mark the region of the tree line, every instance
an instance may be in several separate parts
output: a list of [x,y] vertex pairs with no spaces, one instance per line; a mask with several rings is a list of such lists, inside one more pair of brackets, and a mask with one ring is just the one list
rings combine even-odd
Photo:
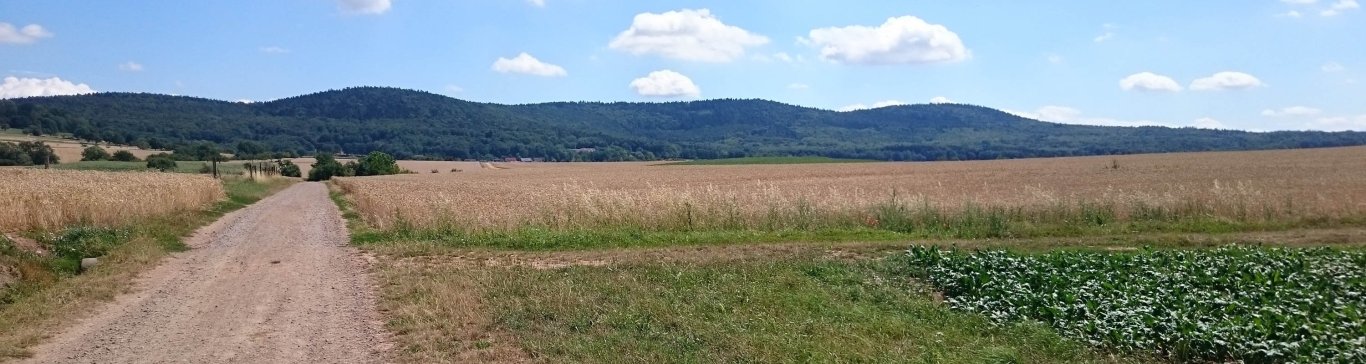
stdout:
[[116,93],[0,100],[0,127],[39,133],[68,133],[78,138],[173,150],[173,158],[204,158],[213,151],[235,154],[240,159],[284,158],[322,153],[362,155],[376,150],[401,159],[468,159],[493,160],[511,157],[540,158],[549,161],[605,161],[725,158],[759,156],[813,156],[886,160],[964,160],[1167,152],[1322,147],[1366,144],[1366,132],[1253,132],[1163,127],[1106,127],[1047,123],[980,106],[955,104],[909,105],[850,112],[815,109],[762,100],[730,99],[657,103],[566,102],[520,105],[505,105],[471,102],[419,91],[374,87],[360,87],[316,93],[261,103],[237,103],[180,96]]

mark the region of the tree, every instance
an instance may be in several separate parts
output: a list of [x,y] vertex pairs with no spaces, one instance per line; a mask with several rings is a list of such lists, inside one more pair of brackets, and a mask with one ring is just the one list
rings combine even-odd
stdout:
[[279,170],[281,175],[287,177],[301,177],[301,172],[299,167],[291,161],[286,159],[282,159],[278,161],[279,166]]
[[249,159],[268,153],[267,147],[259,143],[251,141],[240,141],[236,147],[236,159]]
[[86,148],[82,152],[82,161],[101,161],[110,159],[111,155],[107,151],[102,148],[98,146],[91,146]]
[[147,168],[154,169],[164,172],[177,168],[177,163],[170,155],[163,153],[159,153],[157,154],[150,155],[146,158],[147,164]]
[[111,155],[110,160],[124,162],[135,162],[139,160],[134,154],[127,150],[118,150]]
[[346,176],[350,174],[346,167],[335,159],[334,155],[327,153],[321,153],[315,156],[316,162],[312,164],[312,168],[309,173],[308,181],[320,181],[329,180],[334,177],[339,177]]
[[49,163],[56,164],[60,162],[60,158],[55,153],[52,148],[44,143],[36,141],[30,142],[20,142],[17,146],[17,148],[28,155],[33,165],[45,165]]
[[391,156],[383,152],[375,151],[360,159],[355,165],[354,170],[354,175],[359,176],[391,175],[401,173],[401,169],[397,164],[395,159]]

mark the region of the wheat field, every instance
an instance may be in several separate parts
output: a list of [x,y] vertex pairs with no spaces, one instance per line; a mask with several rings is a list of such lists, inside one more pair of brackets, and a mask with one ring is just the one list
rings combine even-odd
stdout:
[[1071,219],[1094,218],[1114,221],[1203,217],[1241,221],[1350,218],[1366,213],[1366,147],[1238,152],[1187,153],[988,161],[726,166],[668,166],[645,163],[553,163],[513,165],[510,169],[455,174],[341,178],[335,182],[346,193],[365,222],[382,230],[398,227],[458,229],[468,231],[504,230],[525,227],[576,229],[622,226],[667,230],[709,228],[777,230],[859,225],[875,227],[899,212],[933,220],[956,214],[992,212],[1027,222],[1070,223]]
[[107,172],[34,169],[29,168],[0,168],[0,232],[54,229],[73,224],[118,225],[137,219],[205,208],[223,199],[226,193],[219,182],[206,176],[188,174]]

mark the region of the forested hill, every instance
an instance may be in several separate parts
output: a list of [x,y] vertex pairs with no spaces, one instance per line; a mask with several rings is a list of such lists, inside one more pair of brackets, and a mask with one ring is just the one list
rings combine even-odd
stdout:
[[391,88],[362,87],[324,92],[259,103],[240,103],[153,94],[112,93],[0,100],[0,127],[43,133],[71,133],[82,138],[166,148],[207,141],[228,149],[245,148],[302,154],[325,152],[363,153],[378,150],[404,158],[461,158],[542,157],[552,160],[613,160],[683,158],[700,159],[748,156],[801,155],[892,160],[955,160],[1187,151],[1262,149],[1366,145],[1366,132],[1286,132],[1256,133],[1185,128],[1080,126],[1040,122],[985,107],[953,104],[911,105],[841,113],[762,100],[717,100],[659,103],[625,103],[567,102],[519,105],[476,103],[420,91]]

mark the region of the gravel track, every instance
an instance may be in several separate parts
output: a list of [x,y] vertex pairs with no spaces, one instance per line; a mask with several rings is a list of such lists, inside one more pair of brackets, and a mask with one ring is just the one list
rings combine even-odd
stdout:
[[25,362],[42,363],[143,363],[164,362],[225,363],[321,362],[328,363],[386,363],[390,344],[375,305],[374,288],[369,277],[367,258],[349,245],[344,221],[321,183],[299,183],[199,230],[188,242],[193,249],[177,254],[140,278],[132,293],[123,295],[35,349],[35,356]]

